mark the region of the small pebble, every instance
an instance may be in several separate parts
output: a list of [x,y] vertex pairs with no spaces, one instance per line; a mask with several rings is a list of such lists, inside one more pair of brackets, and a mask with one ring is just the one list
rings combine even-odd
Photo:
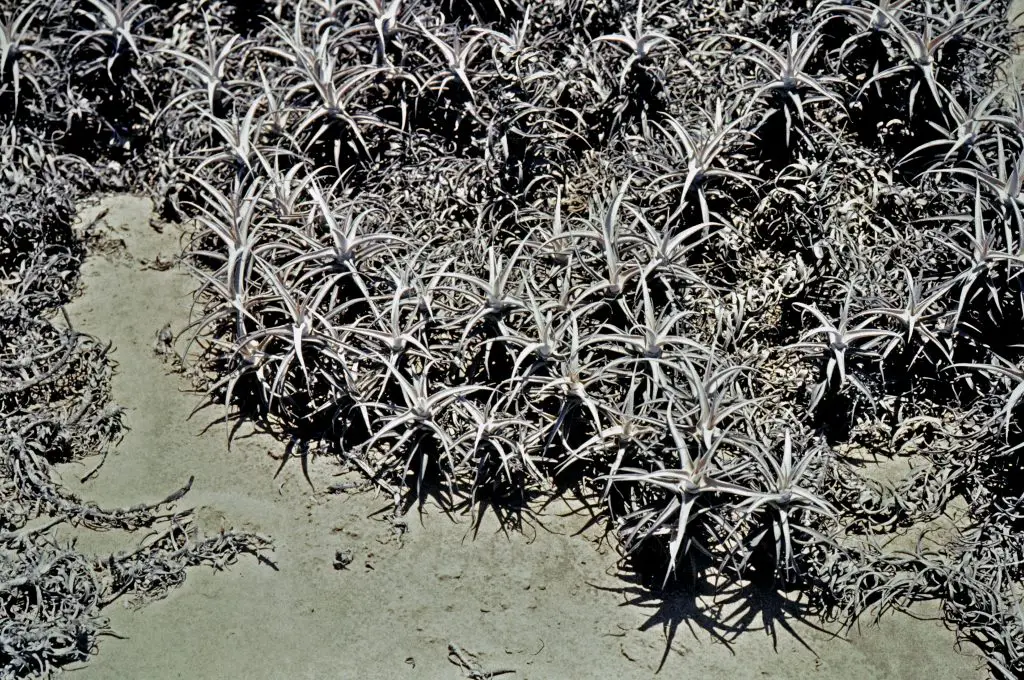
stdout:
[[354,557],[352,551],[345,549],[345,550],[336,550],[333,566],[335,570],[339,570],[346,569],[353,561]]

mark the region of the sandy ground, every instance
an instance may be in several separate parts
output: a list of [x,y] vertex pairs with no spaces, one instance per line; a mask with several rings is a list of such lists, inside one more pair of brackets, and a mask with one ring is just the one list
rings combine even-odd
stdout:
[[[196,508],[206,530],[227,526],[256,530],[274,538],[276,571],[247,557],[225,571],[193,570],[184,586],[165,599],[137,611],[115,605],[106,613],[121,639],[103,637],[96,658],[71,676],[85,680],[201,678],[466,678],[448,658],[449,641],[476,655],[481,670],[516,670],[509,678],[646,678],[654,675],[721,678],[967,679],[988,676],[974,649],[954,651],[954,634],[937,621],[898,616],[837,636],[801,619],[798,608],[779,598],[744,594],[719,617],[710,617],[691,601],[655,601],[615,572],[616,552],[566,504],[551,505],[520,533],[504,534],[490,515],[475,536],[467,516],[448,517],[436,509],[408,517],[408,530],[401,538],[386,517],[391,500],[368,492],[333,496],[322,492],[337,470],[329,460],[312,460],[313,492],[296,461],[287,461],[278,474],[283,444],[245,430],[228,450],[219,406],[187,418],[201,399],[153,350],[156,333],[168,322],[176,333],[187,323],[193,282],[184,271],[146,268],[179,251],[176,227],[151,227],[149,200],[122,195],[82,209],[85,222],[109,208],[99,227],[126,244],[122,256],[91,255],[83,270],[84,293],[67,309],[76,328],[113,342],[119,366],[113,387],[115,400],[128,409],[129,432],[96,478],[83,485],[77,481],[94,460],[61,471],[69,488],[110,507],[161,498],[194,475],[196,484],[182,505]],[[142,537],[87,533],[79,535],[79,547],[100,552],[126,548]],[[352,563],[341,571],[332,566],[337,550],[350,551]]]

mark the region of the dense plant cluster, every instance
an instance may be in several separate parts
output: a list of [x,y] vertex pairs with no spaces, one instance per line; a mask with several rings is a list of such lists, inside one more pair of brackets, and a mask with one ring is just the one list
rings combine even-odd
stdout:
[[[849,616],[938,597],[964,637],[979,643],[996,673],[1012,678],[1024,671],[1024,625],[1020,616],[1022,403],[1024,97],[1006,75],[1012,36],[1002,0],[743,2],[448,0],[305,0],[301,2],[62,0],[8,10],[0,34],[0,119],[5,123],[5,171],[20,177],[51,165],[85,186],[145,185],[168,217],[193,225],[186,258],[199,283],[192,329],[203,367],[213,370],[209,399],[317,450],[332,452],[407,504],[433,497],[507,512],[564,489],[600,502],[632,565],[655,585],[752,579],[805,590],[827,611]],[[901,552],[882,549],[883,538],[931,529],[955,501],[969,508],[954,535]],[[901,458],[912,462],[907,476],[881,481],[866,468],[898,469]]]

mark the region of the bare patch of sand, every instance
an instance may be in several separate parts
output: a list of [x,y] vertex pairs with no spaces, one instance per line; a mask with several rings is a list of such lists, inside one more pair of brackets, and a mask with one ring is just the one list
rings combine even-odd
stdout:
[[[194,475],[194,488],[181,504],[195,508],[207,532],[223,526],[252,529],[275,539],[277,572],[248,558],[222,572],[192,570],[185,585],[165,599],[136,612],[116,605],[107,612],[115,631],[127,639],[103,638],[98,656],[74,676],[82,680],[200,678],[463,678],[448,658],[449,641],[476,655],[483,670],[516,669],[511,678],[646,678],[662,667],[663,677],[905,679],[981,678],[987,675],[978,655],[954,651],[954,634],[938,622],[897,615],[839,638],[779,611],[782,602],[750,597],[731,604],[715,622],[695,615],[690,602],[647,600],[615,574],[615,552],[564,505],[553,506],[521,533],[503,534],[490,516],[474,537],[469,517],[449,518],[435,509],[409,519],[408,531],[400,539],[384,516],[391,500],[368,493],[331,495],[312,492],[295,460],[278,470],[282,444],[245,430],[228,451],[219,407],[187,417],[201,400],[153,349],[157,334],[167,322],[176,333],[186,325],[194,282],[181,270],[143,267],[179,251],[179,232],[169,225],[160,233],[150,226],[150,203],[143,198],[115,195],[83,210],[85,217],[110,209],[99,227],[126,244],[124,257],[90,256],[83,271],[84,294],[67,309],[77,328],[114,343],[118,371],[114,383],[114,400],[126,407],[130,430],[97,477],[83,485],[77,481],[88,467],[65,468],[64,480],[71,489],[105,505],[127,505],[161,498]],[[84,533],[78,545],[100,552],[124,545],[125,537]],[[310,474],[319,490],[333,481],[330,462],[313,460]],[[341,549],[352,559],[345,569],[335,569],[335,553]]]

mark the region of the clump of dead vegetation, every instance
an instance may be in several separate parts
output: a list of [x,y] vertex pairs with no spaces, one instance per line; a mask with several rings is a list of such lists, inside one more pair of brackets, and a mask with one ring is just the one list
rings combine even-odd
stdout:
[[[995,673],[1014,678],[1024,670],[1019,590],[1021,486],[1014,478],[1022,446],[1024,271],[1024,101],[1005,75],[1011,38],[1005,1],[745,2],[345,0],[282,2],[64,0],[7,13],[0,90],[8,171],[22,182],[59,164],[70,186],[145,185],[168,217],[196,225],[185,256],[198,281],[192,344],[219,377],[208,385],[209,399],[313,451],[334,455],[407,505],[426,500],[514,516],[550,493],[569,490],[601,506],[630,566],[653,587],[754,580],[806,593],[823,613],[847,618],[936,598],[964,637],[981,645]],[[90,375],[65,368],[84,350],[51,325],[30,367],[17,366],[10,379],[27,390],[39,375]],[[69,240],[45,267],[52,310],[75,277],[53,275],[78,256]],[[864,461],[913,462],[906,477],[882,481],[868,474]],[[73,421],[82,433],[114,433],[111,416],[88,410]],[[927,538],[953,503],[967,508],[961,521],[942,539]],[[905,553],[882,546],[906,531],[923,537]]]
[[[121,410],[109,402],[110,361],[107,348],[53,316],[54,310],[71,295],[82,252],[70,236],[71,196],[59,193],[46,202],[38,199],[46,193],[32,181],[25,181],[0,196],[0,211],[11,248],[0,260],[0,412],[4,426],[0,438],[0,678],[45,675],[67,663],[84,660],[94,652],[97,636],[106,631],[101,609],[124,595],[144,603],[183,581],[185,568],[201,564],[222,566],[241,553],[258,553],[269,545],[258,536],[228,532],[206,538],[191,530],[191,512],[170,509],[188,490],[192,483],[161,501],[124,508],[101,508],[68,492],[56,482],[53,466],[107,451],[122,430]],[[159,532],[136,550],[99,558],[87,556],[47,533],[63,523],[100,530],[117,529],[133,531],[146,528]]]

